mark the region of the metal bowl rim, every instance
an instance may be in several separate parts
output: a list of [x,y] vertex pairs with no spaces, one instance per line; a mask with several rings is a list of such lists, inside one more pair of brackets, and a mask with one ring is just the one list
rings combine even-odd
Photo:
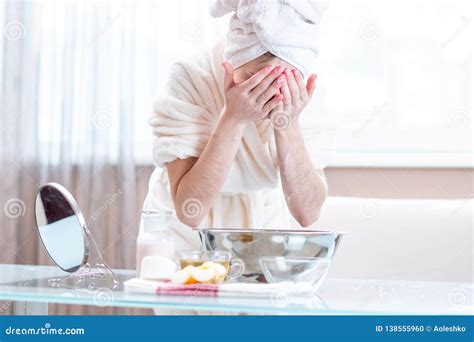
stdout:
[[347,234],[347,232],[341,231],[334,231],[312,230],[307,230],[271,229],[267,228],[261,229],[249,229],[217,228],[201,228],[197,230],[204,232],[217,233],[239,233],[237,234],[248,233],[252,234],[256,233],[273,234],[282,234],[280,233],[291,235],[300,235],[304,234],[315,235],[342,235]]
[[296,257],[298,256],[293,257],[279,256],[261,256],[263,257],[259,257],[259,262],[262,261],[262,262],[274,260],[276,258],[281,258],[285,259],[282,261],[290,261],[288,262],[295,261],[324,261],[330,263],[331,263],[332,259],[331,258],[323,257]]

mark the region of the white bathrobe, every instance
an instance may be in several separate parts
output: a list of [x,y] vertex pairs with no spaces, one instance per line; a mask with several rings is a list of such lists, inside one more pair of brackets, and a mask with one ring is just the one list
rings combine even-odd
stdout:
[[[170,191],[169,181],[165,164],[179,158],[199,157],[207,142],[217,122],[224,104],[223,82],[224,74],[221,64],[223,60],[223,41],[214,47],[211,52],[201,54],[188,61],[177,62],[172,68],[168,81],[165,94],[154,103],[154,113],[149,122],[153,127],[153,132],[156,137],[154,144],[154,158],[156,166],[149,183],[149,191],[144,204],[144,209],[174,209]],[[199,227],[228,228],[247,228],[251,229],[268,228],[286,229],[300,227],[292,217],[287,207],[281,186],[276,156],[276,148],[270,120],[263,120],[247,126],[241,144],[224,185],[212,208]],[[178,250],[199,249],[200,243],[197,232],[182,224],[175,218],[173,230]]]

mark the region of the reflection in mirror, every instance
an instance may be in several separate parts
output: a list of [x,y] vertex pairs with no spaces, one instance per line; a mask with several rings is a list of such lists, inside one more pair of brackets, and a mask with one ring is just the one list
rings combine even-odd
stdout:
[[65,277],[48,279],[48,284],[53,287],[58,287],[86,291],[94,291],[100,288],[114,289],[118,287],[119,283],[115,274],[110,267],[106,264],[92,235],[85,223],[83,216],[75,200],[66,188],[56,183],[48,183],[40,188],[37,194],[35,206],[35,212],[38,232],[43,245],[54,263],[63,270],[72,274]]
[[36,198],[35,209],[37,226],[40,238],[47,252],[53,261],[63,270],[69,272],[74,272],[81,268],[87,262],[88,254],[88,250],[84,219],[74,199],[66,189],[60,185],[55,183],[49,183],[40,188]]

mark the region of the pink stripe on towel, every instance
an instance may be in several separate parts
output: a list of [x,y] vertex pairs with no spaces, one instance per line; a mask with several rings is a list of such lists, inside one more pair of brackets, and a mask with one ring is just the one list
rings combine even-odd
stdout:
[[156,294],[161,295],[191,296],[205,296],[216,297],[218,294],[218,286],[216,285],[199,284],[179,285],[165,284],[167,285],[161,285],[156,288]]

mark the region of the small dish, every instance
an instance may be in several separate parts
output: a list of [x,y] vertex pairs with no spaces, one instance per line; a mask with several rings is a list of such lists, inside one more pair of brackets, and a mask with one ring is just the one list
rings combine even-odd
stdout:
[[284,282],[307,283],[311,283],[315,289],[321,285],[329,269],[331,260],[327,258],[309,257],[276,257],[273,256],[269,257],[261,257],[259,260],[260,266],[267,282],[272,283]]
[[181,269],[185,269],[188,267],[198,267],[205,266],[206,263],[211,262],[219,264],[225,269],[225,273],[218,277],[217,282],[222,282],[226,280],[234,279],[242,275],[246,267],[240,259],[232,258],[232,254],[227,251],[184,251],[179,253],[179,261]]

